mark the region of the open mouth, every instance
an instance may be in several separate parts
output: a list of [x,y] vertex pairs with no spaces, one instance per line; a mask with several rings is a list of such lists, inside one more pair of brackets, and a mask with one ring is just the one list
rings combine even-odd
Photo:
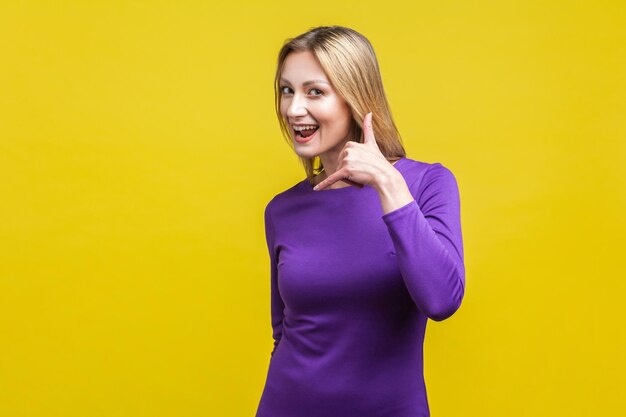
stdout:
[[294,132],[296,138],[305,139],[310,138],[319,128],[319,126],[315,126],[314,128],[310,128],[298,130],[297,131],[295,127],[293,128]]

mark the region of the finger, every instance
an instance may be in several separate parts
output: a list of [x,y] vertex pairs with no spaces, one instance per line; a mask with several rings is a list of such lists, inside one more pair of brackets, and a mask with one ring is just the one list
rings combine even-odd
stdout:
[[342,170],[337,171],[322,181],[314,187],[314,190],[318,191],[326,188],[338,181],[344,181],[351,184],[359,187],[360,189],[363,185],[348,179],[349,175],[345,169],[340,169]]
[[[342,169],[344,165],[344,162],[348,162],[344,159],[347,155],[347,148],[348,147],[344,146],[338,159],[337,169],[338,171]],[[363,184],[351,180],[347,177],[343,178],[340,179],[340,180],[352,185],[362,188]],[[355,143],[353,142],[347,142],[350,143]]]
[[339,172],[338,171],[333,174],[329,176],[314,187],[314,190],[319,191],[317,190],[322,190],[336,182],[341,179]]
[[[337,160],[337,169],[336,167],[337,172],[342,170],[343,167],[345,162],[346,162],[345,158],[347,155],[347,151],[348,147],[347,145],[355,142],[348,142],[343,148]],[[360,188],[362,188],[363,184],[353,181],[346,177],[344,178],[340,178],[339,180]],[[324,188],[329,186],[325,185]]]
[[363,188],[364,186],[363,184],[350,180],[347,178],[342,178],[336,179],[331,182],[327,182],[330,177],[329,177],[314,187],[314,191],[319,191],[324,189],[328,187],[332,184],[338,181],[343,181],[359,188]]
[[350,180],[346,178],[341,179],[341,181],[343,181],[359,188],[363,188],[364,185],[360,183]]
[[363,123],[363,136],[364,138],[363,143],[365,144],[376,143],[376,141],[373,130],[372,121],[372,112],[369,112],[369,113],[365,115]]

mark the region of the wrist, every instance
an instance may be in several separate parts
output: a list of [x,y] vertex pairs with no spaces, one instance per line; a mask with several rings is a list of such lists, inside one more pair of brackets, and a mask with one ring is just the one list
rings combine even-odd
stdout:
[[397,190],[401,188],[403,184],[406,186],[404,179],[400,172],[395,169],[392,169],[378,176],[376,182],[373,187],[380,195],[387,194],[394,194]]
[[413,197],[405,180],[400,172],[396,170],[396,174],[392,173],[379,178],[376,188],[381,202],[383,213],[384,214],[388,213],[406,205],[412,201]]

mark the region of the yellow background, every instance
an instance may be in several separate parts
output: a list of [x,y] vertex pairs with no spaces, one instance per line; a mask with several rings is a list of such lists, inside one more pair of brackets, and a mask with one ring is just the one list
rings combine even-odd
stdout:
[[461,309],[446,322],[429,322],[425,350],[425,374],[432,416],[623,416],[626,379],[624,324],[626,204],[626,4],[622,1],[392,1],[272,1],[261,2],[65,1],[2,1],[0,18],[0,417],[112,416],[254,416],[270,360],[269,261],[264,239],[263,210],[270,198],[305,177],[296,157],[284,142],[274,115],[272,83],[277,52],[284,40],[321,24],[348,25],[368,36],[377,51],[388,96],[410,158],[447,165],[456,176],[460,188],[468,289]]

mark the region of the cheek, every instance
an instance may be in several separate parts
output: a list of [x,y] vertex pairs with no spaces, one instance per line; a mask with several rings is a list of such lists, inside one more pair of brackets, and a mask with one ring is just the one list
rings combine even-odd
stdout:
[[342,128],[346,125],[350,123],[351,115],[350,109],[342,103],[336,101],[332,103],[327,103],[323,110],[324,115],[326,119],[339,128]]
[[341,113],[337,107],[328,103],[320,103],[310,107],[311,114],[315,117],[317,121],[330,127],[335,126],[341,121]]
[[351,120],[351,113],[344,108],[336,106],[326,113],[327,119],[326,119],[329,123],[334,129],[342,132],[349,128]]

